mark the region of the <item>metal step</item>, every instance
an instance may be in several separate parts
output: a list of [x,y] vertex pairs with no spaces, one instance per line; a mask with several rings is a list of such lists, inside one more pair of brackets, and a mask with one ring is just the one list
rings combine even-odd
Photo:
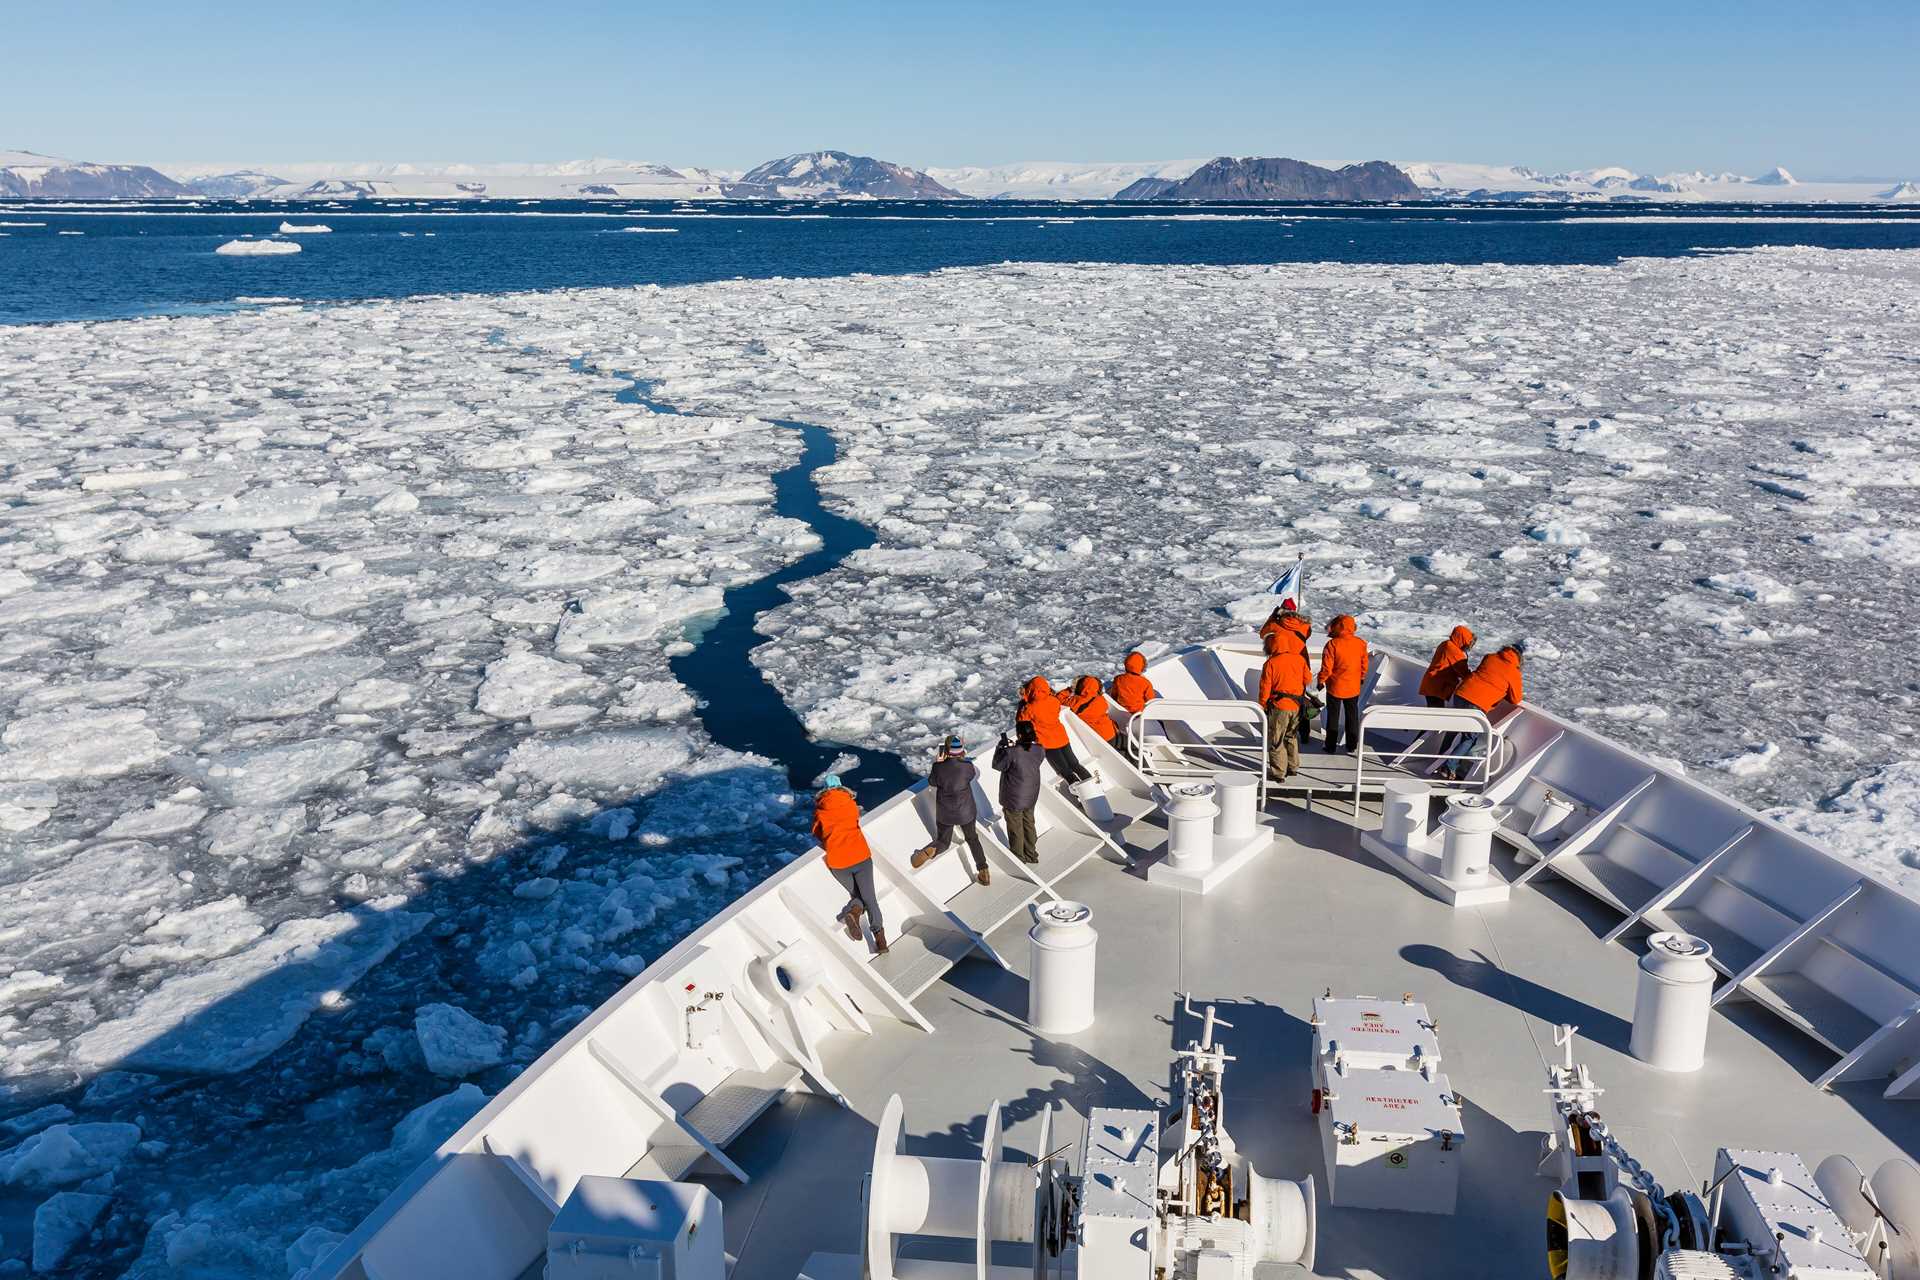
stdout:
[[908,925],[898,936],[889,939],[889,952],[873,957],[871,968],[910,1001],[940,978],[973,948],[972,941],[961,933],[916,922]]
[[733,1072],[684,1114],[685,1120],[716,1145],[724,1148],[792,1088],[802,1077],[796,1068],[783,1066],[767,1072],[742,1070]]

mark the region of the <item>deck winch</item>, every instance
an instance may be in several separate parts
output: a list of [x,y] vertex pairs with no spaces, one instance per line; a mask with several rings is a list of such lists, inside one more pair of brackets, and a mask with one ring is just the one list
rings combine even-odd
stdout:
[[1796,1153],[1719,1148],[1712,1178],[1699,1191],[1668,1192],[1611,1132],[1597,1109],[1602,1092],[1585,1066],[1573,1062],[1572,1026],[1561,1026],[1554,1035],[1564,1060],[1549,1070],[1550,1123],[1543,1145],[1541,1172],[1559,1182],[1547,1205],[1547,1269],[1551,1280],[1920,1280],[1920,1170],[1903,1160],[1889,1160],[1870,1183],[1845,1156],[1830,1157],[1814,1175]]
[[1066,1171],[1051,1144],[1052,1109],[1042,1112],[1038,1159],[1022,1162],[1001,1159],[1001,1110],[997,1102],[988,1111],[980,1158],[916,1157],[901,1151],[905,1109],[896,1094],[881,1117],[867,1193],[862,1274],[872,1280],[895,1280],[938,1271],[942,1264],[896,1259],[901,1236],[973,1239],[976,1261],[988,1260],[996,1244],[1032,1245],[1032,1274],[1061,1267],[1089,1280],[1252,1280],[1256,1267],[1272,1262],[1312,1266],[1316,1232],[1315,1188],[1311,1176],[1296,1182],[1262,1177],[1242,1155],[1226,1127],[1223,1079],[1232,1057],[1215,1041],[1215,1030],[1229,1025],[1206,1006],[1199,1037],[1176,1055],[1177,1109],[1166,1118],[1151,1110],[1094,1107],[1089,1111],[1077,1176]]

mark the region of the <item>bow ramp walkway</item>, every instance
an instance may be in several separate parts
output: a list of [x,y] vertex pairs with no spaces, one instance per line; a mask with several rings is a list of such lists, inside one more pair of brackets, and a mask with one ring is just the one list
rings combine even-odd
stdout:
[[[1032,1034],[1026,1025],[1027,913],[1012,915],[985,934],[992,955],[977,948],[914,997],[931,1032],[890,1017],[874,1017],[872,1035],[836,1032],[822,1059],[850,1105],[796,1091],[763,1112],[726,1150],[750,1180],[699,1173],[722,1200],[734,1280],[793,1280],[813,1253],[860,1253],[861,1191],[881,1113],[892,1093],[904,1098],[909,1153],[976,1158],[989,1104],[1000,1101],[1009,1158],[1035,1155],[1044,1111],[1054,1108],[1052,1145],[1077,1144],[1090,1106],[1159,1107],[1167,1102],[1169,1052],[1199,1035],[1179,993],[1216,1005],[1235,1064],[1226,1086],[1234,1136],[1263,1175],[1314,1178],[1321,1188],[1317,1276],[1396,1279],[1528,1275],[1544,1268],[1544,1207],[1552,1182],[1535,1174],[1549,1109],[1543,1090],[1556,1023],[1578,1024],[1577,1053],[1605,1089],[1605,1115],[1616,1136],[1670,1188],[1701,1187],[1719,1145],[1799,1151],[1811,1162],[1844,1151],[1864,1167],[1920,1150],[1920,1110],[1884,1099],[1879,1082],[1812,1089],[1832,1054],[1752,1003],[1724,1004],[1711,1023],[1706,1068],[1688,1076],[1657,1072],[1627,1055],[1639,949],[1602,940],[1618,918],[1569,883],[1541,877],[1498,905],[1456,909],[1428,896],[1363,852],[1359,828],[1378,824],[1377,807],[1363,807],[1357,828],[1337,805],[1275,802],[1267,811],[1278,838],[1224,887],[1202,896],[1165,888],[1112,857],[1089,857],[1052,884],[1060,896],[1090,904],[1099,935],[1095,1026],[1060,1040]],[[1460,1096],[1466,1139],[1457,1213],[1451,1216],[1329,1207],[1311,1095],[1311,1000],[1326,991],[1424,1000],[1437,1020],[1446,1073]],[[914,1256],[972,1263],[970,1251],[943,1253],[944,1241],[914,1240]],[[1299,1268],[1273,1267],[1261,1275],[1301,1275]]]

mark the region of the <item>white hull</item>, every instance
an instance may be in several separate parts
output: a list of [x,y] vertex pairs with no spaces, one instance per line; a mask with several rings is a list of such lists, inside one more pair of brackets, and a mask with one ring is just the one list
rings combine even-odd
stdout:
[[[725,1148],[760,1116],[799,1091],[875,1116],[886,1098],[842,1075],[843,1049],[903,1026],[948,1036],[930,989],[969,954],[1016,974],[1024,960],[1027,906],[1063,895],[1062,880],[1121,876],[1110,863],[1159,861],[1149,783],[1110,748],[1077,731],[1078,745],[1109,783],[1116,816],[1102,829],[1055,789],[1044,790],[1039,815],[1043,863],[1030,872],[1006,854],[989,760],[977,758],[993,886],[973,885],[959,849],[914,873],[905,856],[930,838],[931,798],[921,787],[894,797],[866,815],[893,952],[877,959],[833,924],[845,897],[815,850],[769,878],[663,956],[564,1037],[414,1172],[312,1274],[313,1280],[510,1280],[538,1273],[551,1217],[584,1175],[747,1180]],[[1871,1079],[1887,1099],[1920,1097],[1920,904],[1769,820],[1578,726],[1526,704],[1497,722],[1501,744],[1486,793],[1508,809],[1498,835],[1520,858],[1497,857],[1494,873],[1514,901],[1488,910],[1513,913],[1554,879],[1591,897],[1613,923],[1604,942],[1626,939],[1636,928],[1686,931],[1709,941],[1721,976],[1714,1002],[1748,1000],[1830,1051],[1801,1092],[1772,1103],[1785,1110],[1810,1106],[1816,1088]],[[1380,760],[1358,781],[1351,757],[1318,757],[1306,813],[1276,792],[1260,811],[1263,837],[1248,878],[1323,845],[1331,825],[1312,804],[1377,792]],[[1148,670],[1164,699],[1246,700],[1261,658],[1250,636],[1159,655]],[[1102,1021],[1147,1020],[1165,1009],[1169,983],[1117,987],[1103,976]],[[1378,652],[1367,705],[1412,704],[1424,664]],[[1579,806],[1540,848],[1525,837],[1549,788]],[[1354,970],[1370,972],[1369,948],[1403,941],[1372,937],[1364,926],[1353,931]],[[810,1250],[858,1249],[822,1220]],[[1367,891],[1384,896],[1416,892],[1375,867]],[[1357,905],[1332,897],[1312,909],[1335,922]],[[853,1165],[835,1195],[857,1201],[863,1167]],[[1318,993],[1276,987],[1266,998],[1293,1004]],[[1124,892],[1185,896],[1129,877]],[[986,1106],[985,1096],[955,1099],[962,1118]],[[1456,1067],[1468,1094],[1490,1088]],[[1516,1259],[1510,1275],[1536,1270],[1538,1258]],[[1533,1205],[1509,1207],[1538,1225]],[[941,1083],[959,1092],[965,1073]]]

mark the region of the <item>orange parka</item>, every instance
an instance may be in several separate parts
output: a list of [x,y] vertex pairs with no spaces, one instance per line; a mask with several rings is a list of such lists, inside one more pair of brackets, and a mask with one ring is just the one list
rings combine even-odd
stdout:
[[1263,707],[1276,707],[1282,710],[1297,710],[1313,674],[1304,652],[1304,646],[1296,633],[1277,629],[1265,639],[1265,651],[1268,655],[1262,669],[1257,699]]
[[1015,719],[1033,724],[1037,741],[1043,749],[1052,750],[1069,745],[1069,737],[1061,719],[1062,703],[1044,677],[1035,676],[1023,687],[1023,704]]
[[1469,676],[1464,679],[1456,690],[1456,696],[1485,712],[1490,712],[1503,700],[1519,703],[1524,695],[1520,653],[1509,646],[1488,655]]
[[845,788],[827,788],[816,796],[812,832],[824,851],[828,868],[844,869],[868,860],[871,856],[871,851],[860,825],[860,809],[854,796]]
[[1110,691],[1115,701],[1131,713],[1137,714],[1144,710],[1145,705],[1158,696],[1151,682],[1144,674],[1147,664],[1143,654],[1133,651],[1125,660],[1125,670],[1110,681]]
[[1467,654],[1475,640],[1473,632],[1465,625],[1455,627],[1447,638],[1436,649],[1418,690],[1422,696],[1443,699],[1450,699],[1471,670]]
[[1066,705],[1104,741],[1111,741],[1118,731],[1108,711],[1105,693],[1099,680],[1091,675],[1083,675],[1076,682],[1072,693],[1064,700]]
[[1337,699],[1357,698],[1361,693],[1369,666],[1369,651],[1366,642],[1356,635],[1356,622],[1352,616],[1343,614],[1335,617],[1329,625],[1329,637],[1324,645],[1318,682],[1326,687],[1329,697]]

